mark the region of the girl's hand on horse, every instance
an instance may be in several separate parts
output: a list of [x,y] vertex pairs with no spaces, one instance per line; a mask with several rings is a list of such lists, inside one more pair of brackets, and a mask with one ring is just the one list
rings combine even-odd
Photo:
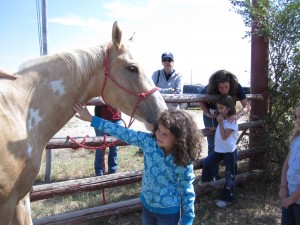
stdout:
[[73,109],[80,115],[75,114],[75,118],[76,117],[84,121],[91,122],[92,120],[92,116],[89,112],[86,106],[86,105],[79,103],[75,103],[73,107]]
[[17,79],[17,78],[18,77],[13,74],[11,74],[0,69],[0,78],[3,77],[1,78],[6,78],[14,80]]

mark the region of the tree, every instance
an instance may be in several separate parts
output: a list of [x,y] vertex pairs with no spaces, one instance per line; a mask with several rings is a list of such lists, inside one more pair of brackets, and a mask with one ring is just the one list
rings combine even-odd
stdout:
[[289,149],[289,137],[294,127],[294,123],[293,108],[296,103],[300,101],[300,0],[256,0],[255,5],[249,0],[242,1],[238,0],[230,0],[233,6],[233,10],[242,16],[246,27],[251,28],[252,22],[256,22],[256,29],[247,31],[244,38],[254,35],[265,37],[269,44],[268,72],[269,84],[268,114],[267,118],[268,136],[263,142],[267,147],[267,154],[268,166],[273,169],[275,164],[281,166],[285,157]]

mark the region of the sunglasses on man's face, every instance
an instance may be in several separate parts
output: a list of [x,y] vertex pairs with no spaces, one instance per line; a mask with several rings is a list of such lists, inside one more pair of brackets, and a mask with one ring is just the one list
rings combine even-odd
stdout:
[[161,61],[166,62],[172,62],[173,60],[169,58],[165,58],[167,59],[164,59]]

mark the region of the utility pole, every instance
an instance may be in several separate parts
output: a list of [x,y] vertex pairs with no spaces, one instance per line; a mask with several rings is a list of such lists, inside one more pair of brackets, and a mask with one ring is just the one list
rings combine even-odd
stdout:
[[41,6],[42,14],[42,55],[46,55],[48,54],[47,39],[47,4],[46,0],[41,0],[42,4]]
[[[42,48],[41,54],[43,55],[47,55],[48,54],[47,35],[47,0],[41,0],[41,4],[42,22],[42,44],[41,48]],[[51,182],[52,166],[52,150],[50,149],[46,149],[46,161],[45,176],[45,180],[48,184],[49,183]]]
[[[268,95],[268,54],[269,50],[268,45],[268,40],[266,37],[262,37],[252,33],[251,41],[251,84],[250,86],[251,90],[251,94],[262,94],[265,100],[251,100],[251,110],[250,115],[252,119],[255,118],[265,119],[267,115]],[[265,130],[263,128],[259,130],[254,129],[250,130],[249,140],[249,144],[250,148],[256,146],[260,145],[266,136]],[[264,156],[261,155],[251,158],[250,163],[250,167],[255,168],[261,168],[265,161]],[[256,21],[252,21],[252,32],[255,30],[258,25]],[[252,0],[253,7],[257,7],[257,3],[262,0]]]

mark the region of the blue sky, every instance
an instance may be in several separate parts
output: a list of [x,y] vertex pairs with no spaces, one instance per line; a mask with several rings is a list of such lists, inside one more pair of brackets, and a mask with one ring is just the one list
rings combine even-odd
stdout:
[[[76,48],[84,48],[99,45],[111,39],[111,31],[113,22],[117,20],[122,28],[124,38],[129,38],[135,31],[137,48],[140,52],[140,59],[149,77],[156,70],[162,68],[160,60],[161,54],[166,51],[171,51],[174,55],[175,61],[174,68],[183,74],[185,83],[197,83],[206,84],[210,75],[215,71],[221,69],[227,69],[236,74],[241,84],[245,86],[249,86],[250,74],[250,39],[242,39],[245,33],[244,25],[241,17],[230,10],[231,6],[228,0],[136,0],[47,0],[48,26],[48,54],[59,52]],[[25,61],[39,56],[40,52],[37,21],[36,0],[0,0],[0,25],[1,29],[0,44],[0,67],[11,72],[17,71],[20,64]]]

